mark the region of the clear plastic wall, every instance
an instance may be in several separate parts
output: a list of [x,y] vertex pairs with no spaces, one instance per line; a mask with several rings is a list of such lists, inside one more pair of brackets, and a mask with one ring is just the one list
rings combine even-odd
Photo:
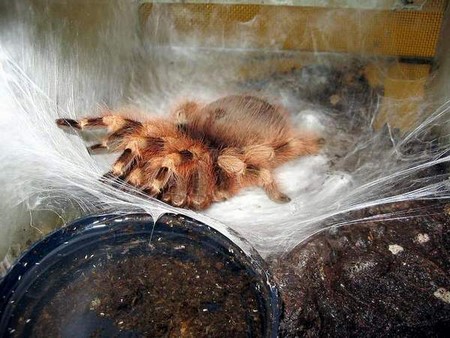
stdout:
[[[0,1],[0,196],[0,253],[6,267],[30,244],[53,229],[84,215],[112,210],[121,212],[144,210],[157,217],[167,212],[185,213],[223,230],[229,228],[236,231],[264,256],[288,251],[311,234],[331,225],[333,217],[366,207],[397,201],[449,197],[447,171],[449,144],[445,141],[449,130],[443,127],[449,116],[449,44],[440,32],[448,29],[447,1],[419,1],[409,4],[399,1],[324,1],[314,7],[307,1],[277,1],[265,5],[240,1],[230,5],[219,4],[118,1],[57,1],[33,0],[14,2]],[[101,115],[107,109],[141,120],[154,115],[167,117],[176,105],[186,99],[209,102],[228,94],[250,93],[286,107],[296,128],[321,135],[327,143],[318,155],[299,158],[279,168],[276,175],[282,189],[293,200],[286,204],[275,204],[258,188],[246,189],[237,196],[199,213],[170,207],[159,201],[103,184],[99,179],[110,167],[117,155],[89,155],[86,148],[98,135],[87,133],[83,138],[65,133],[56,127],[54,120],[61,117],[76,118]],[[350,218],[344,222],[357,222]]]

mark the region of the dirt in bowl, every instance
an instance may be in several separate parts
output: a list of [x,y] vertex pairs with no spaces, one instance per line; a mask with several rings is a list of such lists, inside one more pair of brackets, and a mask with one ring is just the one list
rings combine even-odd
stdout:
[[258,306],[251,290],[248,277],[240,273],[236,275],[226,271],[224,264],[207,258],[199,262],[180,261],[172,257],[136,257],[118,262],[118,264],[92,276],[92,281],[99,291],[97,297],[91,304],[91,308],[99,314],[112,319],[117,326],[129,330],[135,330],[147,336],[190,337],[206,336],[211,337],[246,337],[248,333],[248,321],[252,322],[257,332],[261,331]]
[[[220,259],[199,249],[189,249],[188,259],[183,255],[123,255],[91,263],[92,268],[84,272],[72,282],[55,293],[51,300],[44,305],[34,323],[30,336],[39,337],[112,337],[263,337],[264,317],[256,296],[257,287],[253,278],[230,257]],[[24,326],[31,320],[25,317],[18,321]],[[176,247],[174,252],[187,249],[181,245]]]

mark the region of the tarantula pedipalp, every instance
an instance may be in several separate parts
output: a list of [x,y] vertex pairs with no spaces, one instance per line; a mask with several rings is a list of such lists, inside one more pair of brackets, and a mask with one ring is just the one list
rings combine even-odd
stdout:
[[81,130],[88,128],[108,128],[108,133],[101,143],[88,148],[92,152],[102,149],[112,152],[123,151],[108,174],[174,206],[196,209],[206,209],[212,202],[225,200],[236,194],[243,188],[251,186],[261,186],[271,199],[278,202],[289,202],[290,198],[281,192],[273,175],[273,170],[283,163],[303,155],[314,154],[320,150],[321,140],[313,135],[302,135],[296,132],[290,123],[287,112],[281,107],[271,104],[265,100],[254,96],[233,95],[222,98],[208,104],[189,101],[179,105],[169,119],[153,118],[141,123],[118,115],[108,115],[101,117],[85,118],[78,121],[64,118],[56,120],[57,126],[70,127]]

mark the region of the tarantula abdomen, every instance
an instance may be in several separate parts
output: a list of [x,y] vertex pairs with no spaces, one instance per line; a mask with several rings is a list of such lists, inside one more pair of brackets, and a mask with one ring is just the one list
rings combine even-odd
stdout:
[[238,193],[243,187],[256,186],[262,187],[271,199],[278,202],[287,202],[291,199],[280,191],[273,174],[273,170],[280,165],[297,157],[318,153],[322,141],[313,135],[300,134],[294,130],[284,109],[255,96],[246,96],[235,95],[225,97],[205,105],[191,101],[181,104],[169,118],[152,118],[144,122],[135,121],[119,115],[107,115],[102,117],[86,118],[80,120],[60,119],[56,121],[58,126],[83,130],[89,128],[107,128],[108,133],[101,143],[90,146],[89,151],[95,152],[101,149],[112,152],[121,151],[122,153],[114,164],[109,175],[127,183],[148,194],[175,206],[196,209],[205,209],[213,202],[225,200]]

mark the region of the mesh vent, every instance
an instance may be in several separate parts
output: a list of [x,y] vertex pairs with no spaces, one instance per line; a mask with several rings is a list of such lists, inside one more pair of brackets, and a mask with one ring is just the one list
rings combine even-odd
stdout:
[[194,39],[197,44],[213,47],[217,46],[229,48],[255,48],[329,52],[343,52],[373,55],[430,58],[434,56],[443,15],[447,2],[443,0],[430,1],[422,11],[404,10],[393,11],[333,8],[244,5],[196,4],[163,4],[153,5],[148,3],[141,5],[141,17],[143,21],[152,20],[151,13],[157,11],[172,18],[180,40],[192,41]]

